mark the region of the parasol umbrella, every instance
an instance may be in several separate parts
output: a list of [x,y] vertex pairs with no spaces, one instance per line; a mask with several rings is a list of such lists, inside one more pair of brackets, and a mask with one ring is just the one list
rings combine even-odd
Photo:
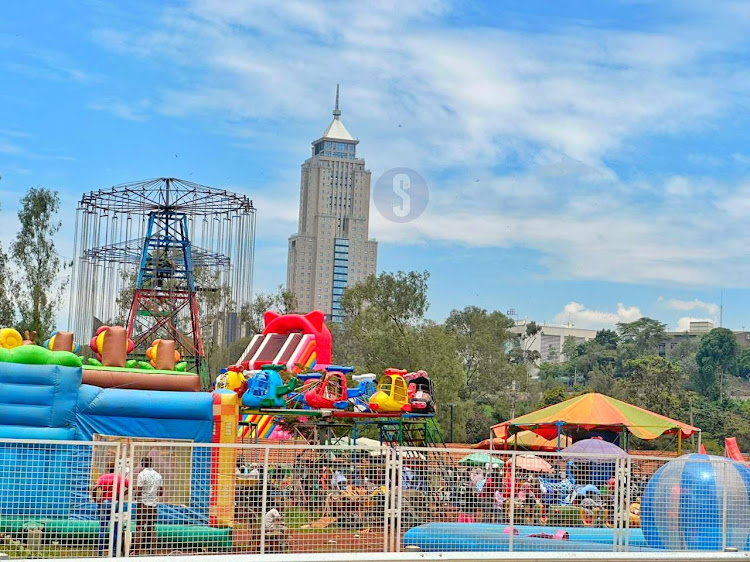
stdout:
[[459,459],[459,464],[463,465],[480,466],[484,466],[488,464],[494,464],[499,466],[503,466],[503,462],[500,458],[492,456],[486,453],[474,453]]
[[[627,458],[627,453],[615,444],[607,442],[601,439],[583,439],[566,448],[563,452],[572,456],[571,460],[584,472],[578,472],[577,480],[580,476],[592,484],[599,485],[606,482],[615,475],[615,457],[622,458]],[[576,457],[576,454],[587,456]],[[598,457],[587,455],[599,455]]]
[[525,471],[532,472],[551,473],[553,470],[551,465],[543,459],[535,455],[524,454],[522,455],[518,455],[515,460],[516,464],[516,469],[527,470]]
[[567,454],[576,453],[590,455],[600,455],[615,456],[624,458],[628,455],[623,449],[612,443],[599,439],[583,439],[569,446],[562,451]]

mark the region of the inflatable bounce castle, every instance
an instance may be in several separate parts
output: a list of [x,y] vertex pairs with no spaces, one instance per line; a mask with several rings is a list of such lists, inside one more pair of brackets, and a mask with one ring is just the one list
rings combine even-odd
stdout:
[[[96,357],[86,360],[75,354],[79,347],[70,333],[57,332],[42,346],[34,345],[13,329],[0,329],[0,439],[0,466],[13,467],[0,475],[0,533],[32,521],[47,528],[66,529],[60,533],[78,537],[99,534],[97,507],[90,495],[90,485],[105,468],[94,459],[96,446],[53,446],[30,449],[29,443],[9,441],[35,439],[75,442],[185,441],[195,443],[236,443],[239,429],[239,395],[227,389],[201,393],[198,375],[185,372],[173,340],[155,340],[147,354],[147,362],[127,358],[132,346],[123,327],[103,326],[94,335],[89,346]],[[188,447],[180,469],[185,489],[179,501],[159,504],[157,534],[160,540],[188,543],[232,546],[232,536],[236,454],[235,448]],[[263,334],[255,336],[242,357],[256,365],[270,361],[285,364],[291,370],[330,363],[331,337],[319,310],[306,315],[278,315],[269,311],[265,316],[266,326]],[[22,497],[34,497],[34,502],[18,502]]]
[[[106,327],[100,332],[98,365],[84,365],[84,360],[73,353],[72,334],[61,332],[46,342],[47,347],[20,343],[11,330],[4,329],[0,337],[0,439],[39,439],[70,442],[149,440],[178,440],[196,443],[234,442],[239,415],[237,395],[228,391],[207,392],[175,390],[183,388],[195,389],[195,375],[177,371],[129,367],[122,362],[129,348],[122,327]],[[65,445],[44,446],[4,440],[0,445],[0,465],[7,467],[0,479],[0,532],[7,532],[30,521],[63,536],[99,536],[97,507],[90,494],[90,486],[114,459],[96,460],[96,451],[107,447]],[[183,462],[175,468],[175,458],[162,457],[186,488],[178,501],[159,505],[157,533],[161,540],[175,540],[185,544],[193,540],[231,547],[234,483],[235,449],[220,449],[218,456],[206,447],[188,448],[182,450]],[[163,350],[170,350],[172,360],[176,357],[172,342],[159,342]],[[34,501],[21,502],[26,496]]]
[[244,351],[238,363],[248,363],[250,369],[260,369],[263,364],[284,365],[289,372],[296,373],[309,370],[315,367],[321,368],[331,363],[332,343],[331,334],[324,322],[324,312],[317,310],[304,315],[280,315],[271,311],[266,312],[264,318],[265,327],[263,333],[255,336]]

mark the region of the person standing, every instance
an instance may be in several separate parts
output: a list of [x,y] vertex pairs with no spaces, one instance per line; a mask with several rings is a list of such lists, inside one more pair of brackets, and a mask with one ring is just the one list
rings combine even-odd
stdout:
[[150,457],[143,457],[141,464],[143,468],[138,475],[136,483],[136,502],[138,502],[136,513],[136,537],[134,547],[134,554],[151,554],[156,542],[155,528],[158,512],[158,503],[163,494],[162,477],[154,468]]
[[108,537],[108,532],[113,512],[115,519],[114,528],[113,551],[117,546],[117,542],[121,539],[121,549],[124,556],[125,544],[124,537],[120,537],[121,526],[116,523],[119,517],[119,501],[121,486],[126,493],[129,484],[128,478],[116,473],[114,461],[107,464],[107,470],[98,478],[93,490],[94,501],[98,504],[100,525],[100,537],[98,553],[102,557]]

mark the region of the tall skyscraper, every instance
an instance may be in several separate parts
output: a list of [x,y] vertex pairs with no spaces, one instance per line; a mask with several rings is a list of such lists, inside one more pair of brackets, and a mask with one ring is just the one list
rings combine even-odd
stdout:
[[345,288],[364,281],[368,275],[376,272],[377,242],[369,239],[370,171],[365,168],[365,160],[356,156],[357,141],[352,137],[340,119],[339,90],[337,86],[333,120],[320,137],[312,143],[312,156],[302,163],[298,232],[289,238],[288,253],[287,288],[295,294],[299,311],[322,309],[331,321],[336,322],[343,320],[340,300]]

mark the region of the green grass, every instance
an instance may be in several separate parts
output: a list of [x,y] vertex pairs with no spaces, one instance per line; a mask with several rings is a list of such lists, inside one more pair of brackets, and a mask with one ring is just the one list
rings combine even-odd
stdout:
[[76,548],[59,544],[55,542],[48,544],[42,544],[38,549],[31,549],[18,540],[6,536],[0,540],[0,551],[6,553],[11,559],[54,558],[66,558],[95,557],[98,553],[98,544],[92,544],[84,548]]

